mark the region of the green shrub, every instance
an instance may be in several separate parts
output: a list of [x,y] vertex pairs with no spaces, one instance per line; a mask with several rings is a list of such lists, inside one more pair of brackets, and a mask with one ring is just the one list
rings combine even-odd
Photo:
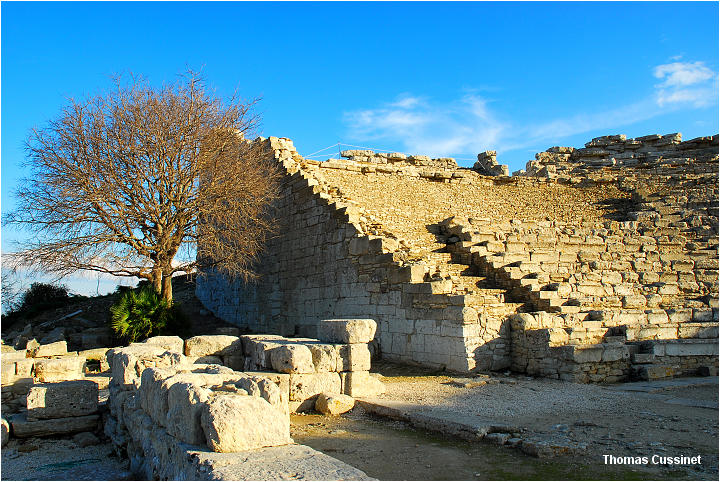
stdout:
[[164,335],[185,335],[188,327],[188,322],[178,304],[169,303],[165,300],[150,286],[143,286],[137,289],[124,291],[115,303],[110,307],[111,317],[111,326],[117,337],[129,343],[140,341],[151,336]]

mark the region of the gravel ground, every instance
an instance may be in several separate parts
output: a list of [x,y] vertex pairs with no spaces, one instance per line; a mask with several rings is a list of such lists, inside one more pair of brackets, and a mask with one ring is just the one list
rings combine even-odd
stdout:
[[518,427],[523,433],[523,438],[552,440],[561,438],[575,444],[587,444],[587,456],[602,459],[603,454],[618,457],[687,456],[701,456],[702,464],[682,467],[691,479],[718,478],[718,378],[676,380],[665,382],[606,385],[578,384],[553,380],[506,376],[468,377],[442,375],[418,368],[408,377],[408,368],[386,363],[377,363],[377,371],[382,374],[388,391],[378,399],[416,404],[428,414],[454,414],[459,421],[474,420]]
[[2,449],[1,480],[132,480],[133,478],[128,471],[128,463],[114,456],[111,444],[101,444],[85,447],[78,446],[70,436],[66,438],[51,438],[11,439],[7,446]]

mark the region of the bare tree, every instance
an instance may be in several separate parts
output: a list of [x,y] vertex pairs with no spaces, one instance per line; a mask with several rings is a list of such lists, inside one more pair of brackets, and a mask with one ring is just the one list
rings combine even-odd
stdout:
[[[225,102],[206,89],[203,79],[190,71],[177,84],[154,88],[136,77],[125,83],[118,77],[112,92],[80,101],[70,100],[60,116],[41,129],[34,128],[26,144],[27,163],[31,173],[17,192],[21,206],[7,217],[8,224],[27,227],[35,236],[18,254],[18,261],[61,276],[81,269],[147,279],[166,300],[172,300],[172,273],[212,268],[230,276],[253,278],[252,262],[257,258],[271,225],[268,208],[277,195],[278,169],[259,144],[244,140],[257,127],[258,117],[253,113],[254,101],[244,103],[235,97]],[[202,256],[194,256],[199,243],[202,247]]]

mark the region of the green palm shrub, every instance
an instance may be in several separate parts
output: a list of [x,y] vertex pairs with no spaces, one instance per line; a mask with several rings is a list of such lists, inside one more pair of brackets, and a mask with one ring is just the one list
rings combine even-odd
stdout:
[[110,307],[111,317],[111,326],[117,337],[129,343],[140,341],[151,336],[164,335],[183,335],[187,329],[187,320],[177,304],[169,303],[150,286],[144,286],[137,289],[126,291],[122,293],[117,301]]

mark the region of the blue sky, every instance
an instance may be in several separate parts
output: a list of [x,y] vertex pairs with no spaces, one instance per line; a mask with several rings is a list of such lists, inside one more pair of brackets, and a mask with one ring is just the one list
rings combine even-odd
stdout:
[[[223,97],[236,89],[245,98],[262,97],[259,110],[263,118],[261,134],[290,137],[301,154],[309,154],[338,142],[400,152],[457,157],[461,165],[470,166],[478,151],[497,149],[499,161],[519,170],[538,152],[554,145],[579,146],[598,135],[624,133],[632,137],[655,133],[682,132],[685,139],[718,133],[718,2],[600,3],[431,2],[369,3],[196,3],[192,2],[92,3],[1,3],[2,100],[2,212],[13,209],[16,183],[22,175],[23,143],[30,129],[56,117],[68,98],[98,93],[109,87],[111,74],[130,71],[142,74],[155,84],[173,80],[187,67],[202,69],[207,79]],[[2,249],[7,252],[22,234],[3,229]]]

